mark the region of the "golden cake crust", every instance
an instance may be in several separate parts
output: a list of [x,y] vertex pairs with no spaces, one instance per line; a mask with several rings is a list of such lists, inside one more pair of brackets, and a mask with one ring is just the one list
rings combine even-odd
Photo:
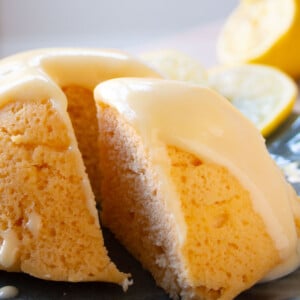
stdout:
[[184,282],[184,270],[174,251],[174,244],[177,240],[174,219],[167,211],[156,183],[157,177],[152,171],[148,156],[139,137],[131,126],[114,110],[108,107],[99,108],[99,127],[101,134],[99,138],[100,148],[100,167],[102,180],[101,184],[102,202],[102,221],[130,251],[153,275],[157,283],[170,293],[175,299],[179,293]]

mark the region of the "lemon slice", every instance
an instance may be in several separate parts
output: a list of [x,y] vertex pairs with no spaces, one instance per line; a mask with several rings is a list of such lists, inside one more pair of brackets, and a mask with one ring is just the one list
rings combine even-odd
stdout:
[[246,62],[266,64],[276,66],[294,78],[300,77],[300,0],[242,0],[239,5],[228,18],[219,36],[217,47],[217,54],[222,64],[233,64]]
[[296,85],[292,79],[284,73],[272,67],[252,64],[245,64],[236,66],[219,68],[209,71],[209,85],[214,89],[224,96],[247,117],[254,123],[264,136],[267,136],[281,124],[289,115],[297,98],[298,90]]
[[186,81],[199,84],[206,84],[207,80],[207,74],[205,69],[198,61],[187,55],[181,52],[173,50],[159,50],[145,53],[141,55],[141,59],[162,74],[164,77],[169,79]]

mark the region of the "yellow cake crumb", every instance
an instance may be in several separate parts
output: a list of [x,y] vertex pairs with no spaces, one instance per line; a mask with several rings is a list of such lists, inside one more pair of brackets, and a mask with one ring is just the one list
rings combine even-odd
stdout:
[[68,281],[85,281],[98,280],[114,282],[121,284],[125,282],[127,275],[120,273],[109,259],[103,244],[103,240],[98,221],[95,217],[95,212],[90,211],[87,201],[93,201],[92,193],[88,192],[82,183],[87,174],[80,172],[82,163],[79,151],[71,145],[74,137],[59,112],[55,110],[50,99],[32,100],[26,101],[11,101],[0,109],[0,142],[1,150],[0,170],[1,208],[0,222],[2,247],[0,255],[1,269],[13,271],[22,271],[37,277],[46,279]]
[[77,140],[79,149],[83,158],[84,162],[92,187],[96,200],[99,201],[100,194],[99,191],[99,171],[98,167],[99,163],[97,138],[98,140],[98,124],[96,114],[96,107],[92,92],[85,88],[77,86],[68,86],[62,88],[68,100],[68,112],[70,116]]

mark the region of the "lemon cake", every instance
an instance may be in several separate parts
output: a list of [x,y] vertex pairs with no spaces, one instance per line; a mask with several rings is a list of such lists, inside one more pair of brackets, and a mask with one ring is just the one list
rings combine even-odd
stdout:
[[300,208],[297,196],[267,152],[263,138],[256,128],[224,98],[211,90],[187,83],[155,79],[132,79],[125,78],[106,81],[97,86],[94,93],[97,104],[99,120],[100,165],[102,180],[101,188],[102,204],[101,218],[103,222],[125,246],[153,275],[158,285],[164,288],[173,299],[232,299],[258,281],[273,279],[291,272],[299,265],[299,252],[297,248],[299,240]]
[[10,271],[21,271],[43,279],[66,281],[102,281],[118,283],[125,289],[129,283],[128,274],[121,273],[109,259],[100,229],[94,196],[89,179],[94,183],[98,176],[95,170],[98,162],[97,145],[98,125],[96,119],[96,109],[92,91],[95,85],[105,79],[124,75],[131,76],[155,76],[154,72],[139,62],[120,52],[80,49],[50,49],[30,52],[4,59],[0,64],[0,143],[1,147],[0,172],[0,189],[1,193],[0,210],[0,269]]

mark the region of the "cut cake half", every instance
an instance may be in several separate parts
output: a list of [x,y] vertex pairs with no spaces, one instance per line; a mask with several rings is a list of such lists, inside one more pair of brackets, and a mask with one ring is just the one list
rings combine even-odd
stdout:
[[167,291],[173,299],[231,299],[263,278],[272,279],[289,273],[299,265],[299,254],[298,250],[300,210],[298,197],[268,154],[263,138],[253,124],[242,116],[227,100],[211,90],[194,85],[174,81],[124,78],[109,80],[99,85],[95,91],[99,121],[100,165],[102,180],[102,221],[137,259],[152,273],[157,283]]

